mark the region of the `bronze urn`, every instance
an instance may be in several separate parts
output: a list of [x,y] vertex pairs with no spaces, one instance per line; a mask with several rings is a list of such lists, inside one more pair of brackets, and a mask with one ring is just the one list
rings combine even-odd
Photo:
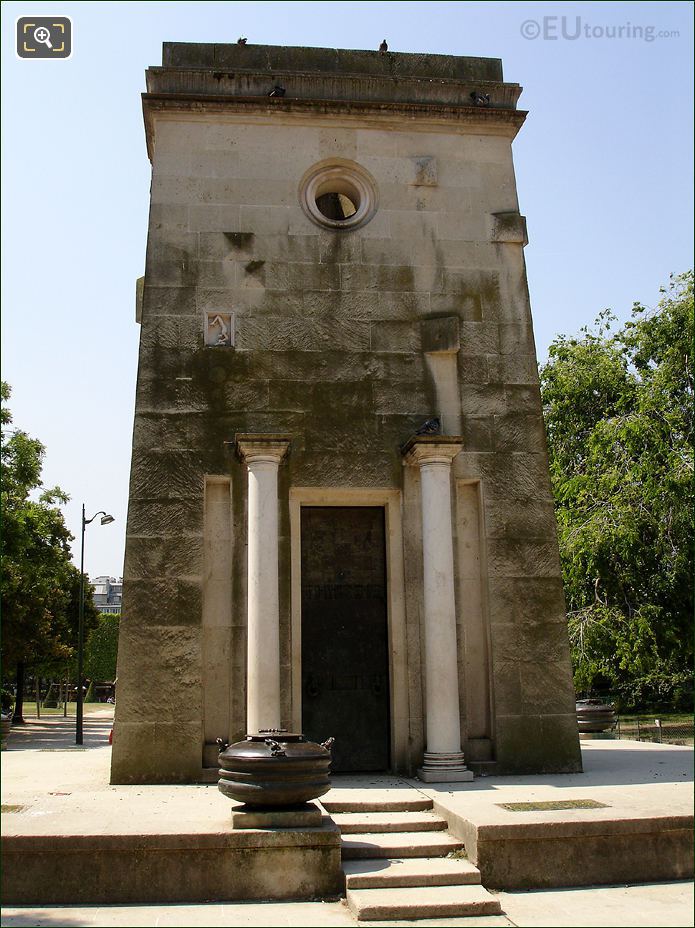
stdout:
[[251,806],[269,806],[276,807],[296,805],[324,795],[330,788],[331,739],[321,744],[309,741],[301,734],[275,730],[266,730],[246,737],[244,741],[237,742],[223,749],[219,756],[219,775],[218,788],[226,796]]
[[577,700],[576,708],[579,733],[597,733],[615,729],[617,722],[617,717],[614,705],[599,699],[589,699]]

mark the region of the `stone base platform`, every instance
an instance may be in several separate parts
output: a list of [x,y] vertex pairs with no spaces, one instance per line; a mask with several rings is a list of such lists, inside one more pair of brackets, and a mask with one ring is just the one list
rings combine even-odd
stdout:
[[478,867],[485,888],[505,890],[550,888],[691,879],[693,875],[692,748],[634,742],[586,740],[582,744],[584,773],[548,776],[478,777],[472,784],[420,785],[420,789],[433,799],[434,811],[447,821],[450,834],[464,842],[469,860]]
[[290,810],[254,810],[223,797],[215,786],[109,786],[108,777],[109,748],[87,742],[86,750],[43,748],[32,750],[18,745],[3,754],[1,868],[2,897],[6,905],[72,905],[187,903],[246,900],[303,900],[338,897],[343,888],[339,829],[315,802]]
[[5,905],[34,905],[164,903],[272,899],[304,900],[337,897],[343,889],[339,832],[329,819],[320,827],[299,829],[222,829],[205,833],[160,834],[141,830],[134,833],[50,834],[35,835],[5,834],[2,838],[2,895]]
[[[327,898],[343,892],[339,832],[328,814],[312,827],[237,828],[233,821],[240,808],[221,795],[215,785],[147,786],[109,786],[109,726],[87,717],[84,748],[74,748],[74,719],[42,721],[15,732],[2,756],[2,892],[5,905],[71,905]],[[356,809],[369,814],[387,808],[420,812],[432,807],[447,823],[451,836],[465,843],[469,860],[481,870],[483,886],[493,889],[602,885],[686,879],[692,875],[692,748],[624,741],[582,741],[583,774],[477,777],[473,782],[431,784],[396,776],[333,777],[333,789],[317,803],[335,814]]]
[[464,842],[469,858],[480,871],[483,884],[490,890],[534,889],[692,879],[693,873],[693,816],[655,816],[651,818],[629,818],[541,821],[523,821],[523,813],[519,813],[520,821],[505,826],[471,821],[445,813],[445,804],[435,801],[433,810],[447,818],[450,832]]
[[320,802],[332,813],[359,810],[366,814],[394,803],[393,808],[424,809],[420,802],[425,797],[433,802],[433,811],[447,822],[449,835],[464,843],[468,860],[480,870],[482,884],[489,890],[535,889],[692,879],[693,871],[693,814],[692,803],[693,749],[686,747],[623,741],[582,741],[584,772],[577,774],[476,777],[473,782],[424,783],[420,780],[391,777],[333,777],[333,788]]
[[288,815],[251,810],[222,796],[215,783],[208,785],[109,785],[111,750],[108,740],[113,714],[112,706],[86,715],[84,747],[74,746],[74,718],[27,719],[27,724],[13,731],[2,757],[2,798],[1,891],[5,905],[72,905],[190,903],[272,899],[301,900],[338,897],[343,889],[339,830],[315,802]]

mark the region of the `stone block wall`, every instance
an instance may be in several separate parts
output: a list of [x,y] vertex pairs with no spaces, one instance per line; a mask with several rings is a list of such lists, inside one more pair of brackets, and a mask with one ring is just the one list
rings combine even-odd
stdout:
[[[332,114],[325,108],[271,112],[261,103],[248,111],[154,110],[150,125],[153,168],[134,434],[112,776],[115,782],[191,781],[200,778],[204,755],[215,766],[204,712],[225,697],[228,729],[219,736],[232,741],[244,733],[246,582],[246,470],[232,450],[236,432],[290,434],[291,450],[280,470],[280,612],[284,723],[291,729],[293,672],[289,494],[291,487],[384,488],[401,492],[407,658],[408,749],[393,764],[408,773],[420,762],[424,743],[419,474],[403,465],[400,447],[426,419],[439,414],[463,437],[463,452],[455,459],[452,482],[457,540],[471,549],[457,554],[462,736],[481,760],[497,760],[500,770],[577,770],[579,757],[561,581],[523,254],[526,227],[518,212],[509,123],[477,125],[464,121]],[[310,166],[332,157],[356,162],[372,175],[379,205],[372,220],[352,232],[321,229],[299,205],[299,181]],[[229,610],[221,621],[214,618],[215,538],[208,501],[227,480],[230,543]],[[488,692],[468,730],[466,669]],[[232,345],[210,346],[206,327],[215,314],[226,314]],[[225,661],[209,659],[211,634]],[[473,610],[469,631],[461,617]]]

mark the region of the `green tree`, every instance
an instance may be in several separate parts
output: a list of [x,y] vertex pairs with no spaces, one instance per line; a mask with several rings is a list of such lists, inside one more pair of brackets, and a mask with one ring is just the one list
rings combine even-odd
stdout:
[[91,680],[97,682],[114,681],[116,674],[120,614],[100,614],[96,627],[91,632],[85,648],[85,676]]
[[[70,663],[76,648],[80,573],[70,560],[70,535],[59,507],[69,499],[59,487],[41,491],[41,473],[45,450],[42,444],[22,431],[9,428],[12,418],[6,404],[10,396],[10,387],[4,382],[0,385],[2,437],[0,447],[0,469],[3,528],[0,543],[0,567],[2,619],[2,652],[3,674],[5,678],[16,668],[19,698],[25,665],[49,672]],[[85,626],[90,629],[98,617],[87,588],[85,610]],[[21,716],[21,697],[15,712]]]
[[612,689],[624,705],[683,704],[692,698],[692,622],[693,400],[693,273],[674,277],[654,312],[635,303],[631,320],[612,334],[616,319],[608,312],[601,313],[594,329],[583,328],[578,337],[558,337],[550,347],[549,360],[540,373],[569,623],[577,690]]

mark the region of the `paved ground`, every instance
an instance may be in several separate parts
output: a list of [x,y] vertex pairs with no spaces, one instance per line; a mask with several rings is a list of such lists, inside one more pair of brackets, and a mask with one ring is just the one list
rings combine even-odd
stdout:
[[[557,821],[560,814],[563,821],[585,821],[649,818],[656,816],[689,815],[693,810],[693,749],[681,746],[616,740],[616,741],[582,741],[583,773],[554,776],[529,776],[477,778],[472,784],[420,784],[419,789],[443,804],[447,809],[476,824],[505,825],[513,819],[543,823]],[[562,812],[534,811],[511,812],[503,808],[501,803],[561,801],[593,800],[604,804],[606,808],[566,810]]]
[[[93,832],[96,820],[102,833],[143,826],[143,815],[162,831],[202,831],[229,814],[229,804],[213,786],[111,787],[108,783],[110,752],[107,741],[113,709],[107,707],[85,718],[85,743],[80,749],[74,745],[74,720],[57,718],[29,720],[25,726],[14,729],[2,758],[2,804],[23,807],[23,812],[3,815],[3,833],[40,833],[47,823],[65,833]],[[393,778],[369,778],[370,787],[417,788],[472,815],[478,808],[484,816],[495,815],[498,802],[564,798],[593,798],[636,809],[659,808],[667,812],[692,811],[692,749],[630,742],[583,742],[585,774],[555,777],[480,778],[470,785],[430,787]],[[427,926],[530,926],[629,928],[690,928],[694,923],[692,882],[627,886],[499,893],[505,916],[425,921]],[[2,910],[2,926],[124,926],[211,926],[259,926],[354,926],[356,921],[341,902],[265,903],[60,908],[8,907]],[[349,790],[367,785],[356,780],[336,782],[336,788]],[[397,925],[424,925],[420,922],[398,921]],[[130,815],[124,820],[122,810],[127,807]]]
[[[693,895],[691,883],[668,883],[621,887],[603,887],[561,890],[498,893],[505,915],[435,920],[362,923],[371,926],[446,926],[466,928],[481,926],[518,926],[522,928],[665,928],[690,928],[693,924]],[[1,926],[49,926],[53,928],[71,928],[81,926],[93,928],[163,928],[169,926],[180,928],[238,928],[269,928],[273,926],[292,926],[298,928],[336,928],[358,924],[341,902],[267,903],[59,908],[9,907],[2,910]]]

